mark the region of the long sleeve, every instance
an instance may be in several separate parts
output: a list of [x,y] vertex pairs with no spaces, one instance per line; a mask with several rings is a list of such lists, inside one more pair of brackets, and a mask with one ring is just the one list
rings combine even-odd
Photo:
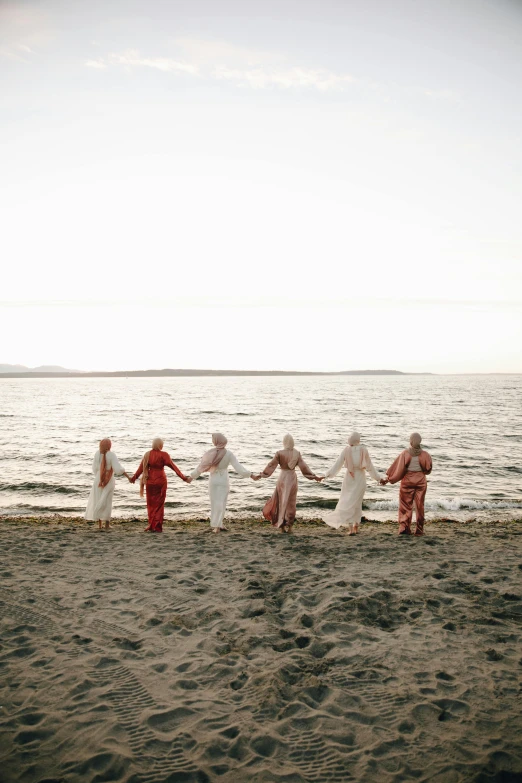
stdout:
[[110,453],[111,457],[111,465],[116,476],[120,476],[124,474],[125,470],[121,465],[115,453],[111,451]]
[[366,448],[365,453],[366,469],[373,479],[377,482],[381,481],[381,477],[375,468],[371,460],[368,450]]
[[98,453],[100,452],[96,452],[93,459],[92,470],[93,475],[96,475],[98,472],[99,474],[100,466],[98,459]]
[[139,478],[143,472],[143,460],[142,460],[137,470],[133,476],[132,478],[135,480]]
[[411,457],[407,451],[403,451],[396,459],[388,469],[386,473],[390,483],[394,484],[400,481],[405,475],[407,471],[407,467],[411,459]]
[[268,477],[272,475],[276,469],[279,463],[279,457],[277,452],[274,457],[270,461],[260,475],[264,477]]
[[230,458],[230,463],[235,471],[241,477],[247,477],[251,475],[251,471],[247,469],[239,463],[237,459],[233,453],[229,452]]
[[317,477],[306,464],[301,455],[300,456],[297,464],[300,470],[304,477],[310,480],[315,480]]
[[179,469],[172,460],[170,456],[171,455],[165,455],[169,458],[165,460],[165,465],[171,468],[178,476],[180,478],[185,481],[186,481],[186,477]]
[[346,449],[343,450],[332,467],[325,473],[325,478],[335,477],[339,473],[343,466],[345,461],[345,453]]
[[419,457],[419,461],[422,471],[425,475],[429,475],[432,470],[432,459],[428,452],[426,452],[423,450]]

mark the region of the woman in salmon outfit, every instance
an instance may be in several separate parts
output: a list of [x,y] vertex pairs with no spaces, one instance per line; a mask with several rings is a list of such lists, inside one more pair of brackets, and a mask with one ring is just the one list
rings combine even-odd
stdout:
[[152,443],[152,449],[146,452],[137,471],[130,480],[133,484],[140,476],[140,497],[146,492],[147,509],[149,524],[145,531],[162,532],[162,526],[164,518],[164,510],[167,488],[167,479],[165,473],[165,467],[171,468],[183,481],[190,483],[186,477],[173,462],[169,454],[162,450],[164,444],[162,438],[155,438]]
[[418,433],[413,433],[410,438],[410,447],[400,454],[387,471],[387,478],[381,480],[381,484],[401,482],[399,500],[399,534],[411,534],[411,528],[414,505],[416,512],[416,523],[415,536],[422,536],[424,532],[424,505],[427,488],[426,476],[430,474],[432,469],[432,460],[430,454],[421,448],[422,436]]

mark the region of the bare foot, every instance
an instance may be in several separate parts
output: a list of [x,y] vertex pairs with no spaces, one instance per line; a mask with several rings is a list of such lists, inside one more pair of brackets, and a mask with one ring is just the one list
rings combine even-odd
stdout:
[[212,528],[212,532],[215,534],[219,533],[220,532],[220,528]]

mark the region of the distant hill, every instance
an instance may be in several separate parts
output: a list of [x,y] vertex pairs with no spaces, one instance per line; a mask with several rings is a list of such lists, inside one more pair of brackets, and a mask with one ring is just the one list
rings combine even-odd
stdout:
[[43,365],[34,368],[30,368],[19,364],[14,365],[12,364],[0,364],[0,373],[14,373],[18,374],[35,373],[62,373],[79,372],[75,370],[69,370],[66,368],[59,366],[47,366]]
[[395,375],[428,374],[432,373],[407,373],[395,370],[357,370],[353,371],[342,371],[334,374],[343,375]]
[[285,376],[338,376],[342,375],[369,376],[399,376],[416,374],[418,373],[406,373],[395,370],[356,370],[335,372],[293,371],[237,370],[179,369],[112,371],[103,371],[81,372],[56,366],[44,366],[33,368],[28,368],[22,365],[5,365],[0,365],[0,375],[7,377],[24,377],[29,375],[33,377],[159,377],[242,377],[272,376],[276,377]]

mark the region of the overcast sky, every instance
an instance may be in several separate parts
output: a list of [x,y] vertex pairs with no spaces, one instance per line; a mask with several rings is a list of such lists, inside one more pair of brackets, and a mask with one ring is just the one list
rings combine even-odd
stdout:
[[0,292],[1,363],[58,364],[81,369],[120,369],[173,367],[331,370],[377,368],[442,372],[522,372],[522,3],[517,0],[59,0],[0,2],[0,186],[2,269]]

